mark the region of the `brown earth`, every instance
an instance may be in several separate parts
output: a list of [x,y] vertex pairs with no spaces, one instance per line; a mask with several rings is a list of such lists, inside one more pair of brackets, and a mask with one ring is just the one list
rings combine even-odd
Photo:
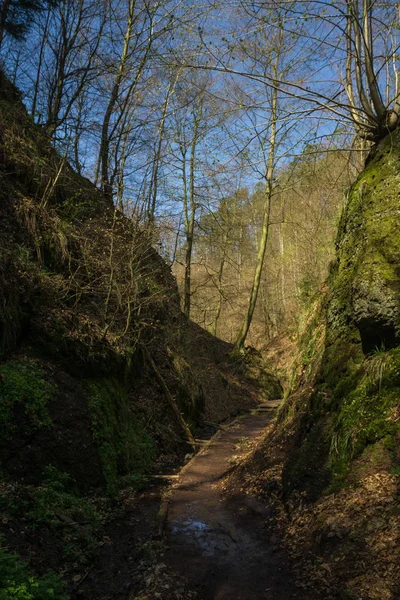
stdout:
[[162,559],[170,568],[189,579],[190,587],[204,600],[294,600],[302,597],[294,582],[288,557],[267,534],[264,526],[265,516],[262,506],[240,494],[229,501],[224,500],[223,479],[236,463],[244,459],[251,449],[263,435],[265,428],[271,421],[273,412],[269,411],[244,416],[217,434],[208,446],[182,470],[180,480],[173,491],[170,502],[167,531],[167,541],[169,548]]

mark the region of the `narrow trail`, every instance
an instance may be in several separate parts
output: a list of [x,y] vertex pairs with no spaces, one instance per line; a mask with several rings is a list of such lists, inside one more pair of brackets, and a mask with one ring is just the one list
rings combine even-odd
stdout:
[[273,414],[269,411],[240,418],[215,436],[209,445],[182,470],[180,480],[173,492],[170,502],[167,525],[167,541],[169,549],[163,560],[179,573],[188,578],[191,588],[196,591],[202,600],[301,600],[301,594],[295,586],[290,570],[288,558],[268,538],[262,514],[244,497],[228,503],[222,497],[221,481],[231,466],[233,458],[245,454],[249,443],[258,437],[271,420]]

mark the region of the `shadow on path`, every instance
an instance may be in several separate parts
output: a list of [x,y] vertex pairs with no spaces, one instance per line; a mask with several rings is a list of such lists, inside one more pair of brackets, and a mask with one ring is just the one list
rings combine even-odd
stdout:
[[290,570],[288,558],[281,550],[277,551],[269,541],[261,516],[248,509],[245,501],[226,504],[221,496],[220,481],[231,467],[233,458],[245,454],[249,441],[253,441],[271,421],[272,413],[248,415],[236,421],[227,429],[218,433],[207,448],[199,454],[182,470],[180,481],[172,495],[168,516],[167,539],[169,550],[163,559],[176,571],[188,578],[192,589],[196,590],[202,600],[301,600],[301,594],[295,586]]

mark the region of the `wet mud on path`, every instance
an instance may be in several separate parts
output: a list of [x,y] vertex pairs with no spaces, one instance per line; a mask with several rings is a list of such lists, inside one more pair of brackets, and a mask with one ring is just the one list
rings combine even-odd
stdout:
[[204,600],[301,600],[301,594],[295,586],[287,557],[269,541],[262,514],[245,497],[227,502],[222,497],[221,481],[232,466],[232,460],[246,453],[249,443],[257,438],[273,417],[270,411],[259,414],[251,414],[241,418],[217,434],[206,448],[199,454],[181,471],[180,479],[171,496],[166,527],[166,538],[169,549],[163,559],[169,567],[188,578],[190,587]]

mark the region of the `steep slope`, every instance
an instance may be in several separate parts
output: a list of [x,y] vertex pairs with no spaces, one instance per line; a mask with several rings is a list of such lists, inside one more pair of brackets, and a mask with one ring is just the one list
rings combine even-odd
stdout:
[[290,392],[280,411],[276,424],[248,463],[231,482],[233,490],[243,476],[247,481],[247,490],[274,505],[281,525],[283,538],[297,560],[298,574],[311,598],[396,599],[400,593],[400,420],[399,390],[400,386],[400,239],[398,228],[400,209],[400,132],[396,131],[381,142],[370,156],[365,168],[350,190],[338,231],[336,260],[331,269],[327,287],[310,308],[306,316]]
[[[104,502],[92,496],[115,495],[122,484],[139,488],[157,457],[171,460],[194,450],[189,442],[202,419],[218,422],[257,403],[256,388],[246,373],[247,365],[228,362],[229,346],[186,320],[182,314],[176,284],[169,269],[151,246],[151,235],[115,209],[89,181],[75,173],[66,160],[50,144],[41,128],[33,123],[23,107],[18,91],[0,74],[0,525],[7,547],[16,549],[41,571],[52,565],[65,571],[69,565],[90,561],[101,536]],[[11,569],[9,580],[0,582],[0,591],[24,578]],[[280,393],[279,385],[272,376],[266,388],[266,395]],[[9,555],[0,559],[14,563]]]

